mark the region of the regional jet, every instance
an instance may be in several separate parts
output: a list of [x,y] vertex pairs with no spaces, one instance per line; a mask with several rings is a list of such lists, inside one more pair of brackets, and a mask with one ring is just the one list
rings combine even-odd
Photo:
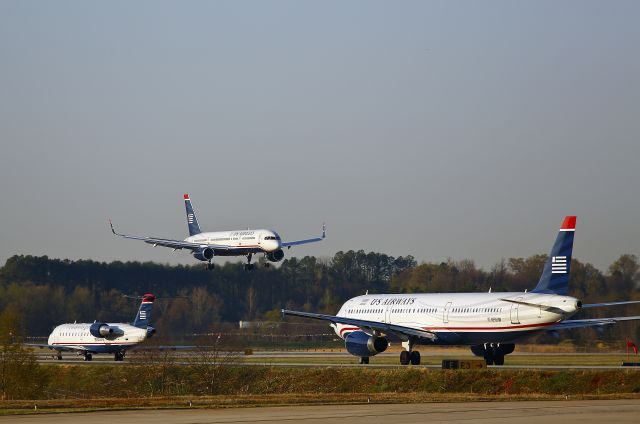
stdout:
[[110,220],[111,229],[114,235],[130,239],[141,240],[154,246],[170,247],[175,250],[182,249],[190,250],[196,259],[207,262],[207,269],[213,269],[212,260],[214,256],[246,256],[245,270],[251,270],[255,267],[251,262],[253,254],[263,254],[267,261],[264,265],[268,267],[270,262],[280,262],[284,257],[283,247],[289,249],[294,246],[322,241],[325,237],[326,232],[323,224],[321,237],[292,241],[282,241],[280,236],[274,231],[265,229],[210,232],[202,232],[200,228],[188,194],[184,194],[186,212],[189,235],[185,240],[176,240],[148,237],[131,236],[117,233]]
[[151,294],[144,294],[139,308],[133,323],[107,323],[103,322],[63,324],[56,327],[49,336],[47,344],[28,344],[31,346],[51,349],[57,351],[56,359],[62,360],[62,351],[74,351],[83,356],[85,361],[92,361],[92,354],[114,354],[115,361],[123,361],[126,351],[135,347],[155,333],[155,328],[150,324],[151,314],[155,296]]
[[505,356],[515,351],[515,341],[541,332],[590,327],[601,327],[623,321],[640,320],[640,316],[580,319],[569,319],[582,309],[637,303],[640,301],[630,301],[584,304],[578,299],[568,295],[568,289],[576,216],[567,216],[564,220],[538,283],[534,289],[528,292],[453,293],[419,294],[368,294],[353,298],[344,303],[336,315],[330,315],[286,310],[282,310],[282,314],[328,321],[338,336],[344,339],[346,350],[351,354],[358,357],[361,364],[369,364],[369,358],[385,351],[389,345],[389,340],[401,341],[403,349],[399,357],[401,365],[420,365],[420,352],[413,349],[417,345],[467,345],[476,356],[483,357],[488,365],[503,365]]

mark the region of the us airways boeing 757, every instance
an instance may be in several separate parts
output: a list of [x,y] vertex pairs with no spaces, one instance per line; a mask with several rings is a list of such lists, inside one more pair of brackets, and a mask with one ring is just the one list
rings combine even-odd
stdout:
[[400,340],[404,349],[400,355],[400,364],[420,364],[420,353],[413,348],[418,344],[431,345],[469,345],[474,355],[484,357],[487,364],[504,365],[504,356],[514,351],[516,341],[539,332],[610,325],[620,321],[639,320],[640,316],[581,319],[569,319],[581,309],[636,303],[640,301],[630,301],[584,304],[578,299],[568,295],[568,285],[576,220],[576,216],[567,216],[564,220],[538,283],[531,292],[406,294],[384,294],[359,296],[346,301],[335,316],[286,310],[282,310],[282,314],[328,321],[339,337],[344,339],[346,348],[349,353],[360,358],[362,364],[369,363],[369,358],[386,350],[390,340]]
[[200,228],[188,194],[184,194],[189,236],[184,240],[176,240],[148,237],[133,236],[117,233],[110,220],[111,229],[114,235],[130,239],[141,240],[149,244],[171,248],[175,250],[182,249],[190,250],[195,258],[201,261],[207,261],[207,269],[213,269],[212,260],[214,256],[246,256],[247,260],[244,269],[251,270],[254,266],[251,262],[253,254],[263,253],[268,262],[264,264],[269,267],[269,262],[280,262],[284,257],[284,248],[322,241],[325,237],[325,227],[323,223],[321,237],[292,241],[282,241],[280,236],[275,231],[264,229],[211,232],[202,232]]

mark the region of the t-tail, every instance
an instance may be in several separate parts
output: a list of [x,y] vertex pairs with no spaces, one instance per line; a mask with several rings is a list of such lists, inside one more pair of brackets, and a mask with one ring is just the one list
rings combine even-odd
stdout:
[[186,211],[187,219],[189,234],[191,236],[202,233],[201,231],[194,211],[188,194],[184,194],[184,198]]
[[137,314],[132,324],[134,326],[139,328],[148,329],[152,311],[153,304],[155,300],[155,296],[152,294],[145,294],[142,298],[141,304]]
[[555,242],[545,265],[543,272],[537,285],[532,291],[536,293],[543,293],[563,295],[567,295],[568,291],[569,278],[573,244],[576,224],[576,216],[566,216],[563,221]]

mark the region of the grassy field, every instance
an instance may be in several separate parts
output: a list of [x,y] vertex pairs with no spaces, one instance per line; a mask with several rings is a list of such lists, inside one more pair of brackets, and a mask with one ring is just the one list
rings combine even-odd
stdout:
[[618,398],[640,398],[640,380],[637,370],[517,370],[513,369],[449,370],[410,367],[383,369],[365,368],[301,368],[222,366],[192,367],[163,363],[125,366],[105,364],[100,366],[68,365],[46,366],[41,389],[32,400],[0,400],[0,414],[98,410],[103,409],[171,408],[202,407],[211,408],[218,407],[259,406],[284,404],[456,401],[465,400],[480,400]]

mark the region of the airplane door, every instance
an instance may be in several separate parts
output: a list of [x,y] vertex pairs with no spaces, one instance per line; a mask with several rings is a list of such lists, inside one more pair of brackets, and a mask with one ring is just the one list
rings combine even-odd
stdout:
[[385,313],[384,322],[389,323],[391,323],[391,318],[390,316],[391,312],[391,307],[390,305],[386,305],[385,309]]
[[445,324],[449,322],[448,315],[449,317],[449,313],[452,303],[453,302],[448,302],[445,306],[443,312],[443,323],[445,323]]
[[[512,303],[511,308],[511,314],[510,312],[511,318],[511,323],[514,324],[520,324],[519,317],[519,308],[520,304],[516,303]],[[521,296],[520,298],[515,299],[516,301],[520,301],[522,300]]]

